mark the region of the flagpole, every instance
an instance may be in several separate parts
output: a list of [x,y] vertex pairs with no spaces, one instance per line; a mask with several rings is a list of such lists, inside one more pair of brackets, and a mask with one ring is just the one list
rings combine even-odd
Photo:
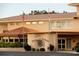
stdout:
[[25,14],[24,11],[22,17],[23,15],[23,49],[24,47],[25,42],[24,35],[24,22],[25,18]]
[[[49,33],[48,31],[49,38],[49,42],[50,41],[50,37],[51,31],[51,22],[50,17],[49,8],[48,10],[48,27],[49,31],[48,29]],[[48,43],[51,44],[50,42]]]

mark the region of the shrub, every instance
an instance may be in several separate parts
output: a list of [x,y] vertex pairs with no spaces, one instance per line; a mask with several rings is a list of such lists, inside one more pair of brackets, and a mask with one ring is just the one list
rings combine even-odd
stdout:
[[44,48],[40,48],[40,51],[45,51],[45,49]]
[[36,49],[36,51],[39,51],[39,49]]
[[0,48],[4,48],[13,47],[11,48],[18,47],[22,47],[22,43],[18,42],[14,43],[12,43],[8,42],[10,43],[0,42]]
[[31,48],[32,52],[33,51],[37,50],[35,48]]
[[15,42],[14,46],[15,45],[17,47],[22,47],[24,45],[20,42]]
[[55,50],[54,49],[54,46],[50,44],[51,45],[47,48],[51,51]]
[[76,52],[79,52],[79,42],[77,43],[75,48]]
[[24,49],[27,51],[31,51],[31,46],[27,44],[28,45],[24,46]]

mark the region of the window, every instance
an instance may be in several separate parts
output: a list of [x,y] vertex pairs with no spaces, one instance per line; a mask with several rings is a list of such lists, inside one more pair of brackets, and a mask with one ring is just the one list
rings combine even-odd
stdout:
[[1,40],[4,42],[5,42],[5,39]]
[[26,24],[31,24],[31,22],[26,22]]
[[27,39],[24,40],[27,42]]
[[32,22],[32,24],[37,24],[37,22]]
[[18,42],[18,39],[15,39],[15,42]]
[[8,42],[8,39],[6,39],[6,42]]
[[20,42],[23,42],[23,39],[20,39]]
[[9,39],[9,42],[13,42],[13,39]]
[[67,48],[71,48],[72,44],[71,46],[71,38],[67,38],[67,43],[66,41],[67,47]]
[[1,38],[0,36],[0,40],[1,42]]
[[58,41],[58,49],[60,50],[65,49],[65,45],[66,41],[64,40],[67,38],[59,38]]
[[40,21],[39,24],[43,24],[45,22]]

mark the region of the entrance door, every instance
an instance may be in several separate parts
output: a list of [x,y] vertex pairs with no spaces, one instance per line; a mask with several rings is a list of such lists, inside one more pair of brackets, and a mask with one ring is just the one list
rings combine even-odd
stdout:
[[66,38],[59,38],[58,41],[58,50],[65,50],[66,46]]

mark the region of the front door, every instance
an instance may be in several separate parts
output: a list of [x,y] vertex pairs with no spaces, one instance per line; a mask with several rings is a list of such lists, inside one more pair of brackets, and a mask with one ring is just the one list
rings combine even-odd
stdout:
[[66,48],[66,38],[58,38],[58,50],[65,50]]

